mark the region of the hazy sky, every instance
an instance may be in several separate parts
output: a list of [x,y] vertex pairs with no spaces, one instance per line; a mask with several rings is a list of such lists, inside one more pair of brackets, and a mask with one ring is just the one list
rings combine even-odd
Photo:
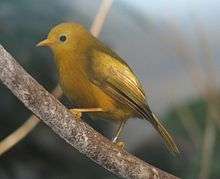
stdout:
[[144,12],[145,12],[156,15],[162,16],[172,14],[182,17],[180,16],[185,17],[187,11],[191,11],[196,14],[205,18],[213,18],[213,15],[218,15],[220,14],[219,7],[220,7],[219,0],[208,0],[210,1],[204,0],[172,0],[174,1],[166,0],[156,0],[158,1],[150,0],[149,1],[143,0],[135,0],[137,1],[129,0],[120,0],[124,2],[131,4]]
[[135,0],[137,1],[129,0],[120,0],[125,3],[128,3],[132,6],[137,8],[141,13],[150,15],[155,18],[171,18],[175,17],[180,23],[191,25],[192,21],[191,17],[194,16],[198,19],[203,22],[204,26],[209,30],[213,31],[214,30],[220,30],[220,24],[218,18],[219,16],[220,18],[220,1],[218,0],[208,0],[210,1],[204,0],[171,0],[173,1],[167,0],[156,0],[158,1],[150,0],[149,1],[143,0]]

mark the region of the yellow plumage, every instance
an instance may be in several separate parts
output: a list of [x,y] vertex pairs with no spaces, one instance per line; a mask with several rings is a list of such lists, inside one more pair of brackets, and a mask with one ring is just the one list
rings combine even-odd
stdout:
[[122,121],[121,124],[131,117],[135,117],[147,119],[162,136],[171,152],[175,153],[179,152],[172,138],[156,117],[151,111],[146,101],[144,90],[136,76],[128,65],[114,52],[103,44],[89,33],[84,27],[79,24],[73,23],[63,23],[53,28],[50,32],[47,39],[39,43],[39,46],[49,46],[52,50],[54,55],[59,77],[60,84],[65,94],[77,107],[86,109],[91,108],[101,108],[102,112],[93,113],[93,115],[116,121]]

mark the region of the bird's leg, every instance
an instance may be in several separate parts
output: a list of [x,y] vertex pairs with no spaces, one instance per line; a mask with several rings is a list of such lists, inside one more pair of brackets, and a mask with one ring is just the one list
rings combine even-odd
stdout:
[[119,142],[117,141],[119,136],[120,136],[121,133],[123,128],[124,128],[126,121],[127,120],[122,120],[120,123],[119,127],[118,128],[115,136],[112,141],[114,144],[115,142],[117,146],[121,148],[124,148],[125,145],[124,142]]
[[73,114],[75,119],[78,120],[80,120],[83,112],[100,112],[104,111],[100,108],[72,108],[74,109],[69,109],[72,114]]

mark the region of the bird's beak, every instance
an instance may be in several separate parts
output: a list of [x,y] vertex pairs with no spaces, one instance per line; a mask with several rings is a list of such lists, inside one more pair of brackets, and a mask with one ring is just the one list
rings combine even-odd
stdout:
[[37,47],[44,46],[49,46],[54,42],[50,41],[52,40],[46,39],[40,42],[36,45]]

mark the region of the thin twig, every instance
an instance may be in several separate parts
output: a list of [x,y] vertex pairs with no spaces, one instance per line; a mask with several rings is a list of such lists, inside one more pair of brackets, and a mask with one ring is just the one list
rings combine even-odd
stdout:
[[48,92],[22,68],[10,54],[0,45],[0,79],[24,105],[44,122],[57,134],[67,142],[79,151],[104,168],[117,175],[124,178],[147,179],[153,178],[176,179],[176,177],[150,165],[130,154],[117,146],[97,132],[85,122],[76,120],[70,111],[63,106],[55,97]]
[[187,133],[191,139],[196,149],[198,149],[199,148],[200,140],[201,133],[195,120],[195,118],[192,112],[193,111],[186,107],[180,107],[182,108],[177,111],[177,112],[179,116],[180,121],[185,129]]
[[220,116],[218,111],[217,113],[215,103],[216,94],[215,89],[216,91],[216,76],[214,70],[213,52],[212,51],[209,45],[208,39],[206,34],[204,28],[197,18],[194,17],[194,21],[195,33],[197,34],[198,38],[198,44],[203,53],[203,62],[205,63],[204,68],[205,69],[207,78],[206,83],[206,93],[203,97],[207,103],[208,105],[206,123],[204,136],[203,141],[203,146],[200,172],[199,177],[201,179],[206,179],[210,178],[210,172],[213,154],[214,152],[214,148],[216,141],[216,128],[214,124],[216,120],[216,116]]
[[[40,121],[38,118],[33,115],[29,118],[28,118],[26,122],[20,127],[4,139],[0,142],[0,156],[6,152],[15,145],[21,140],[27,136],[37,125]],[[100,33],[106,18],[109,11],[111,7],[113,0],[103,0],[98,11],[94,21],[91,27],[91,33],[96,37],[98,37],[99,33]],[[62,96],[62,92],[58,85],[53,91],[52,93],[56,98],[60,98]]]
[[[172,23],[172,27],[174,31],[174,35],[176,40],[176,46],[175,46],[177,54],[181,59],[182,64],[187,72],[192,82],[193,87],[198,91],[202,93],[202,87],[201,82],[202,84],[201,73],[202,73],[201,69],[196,62],[197,55],[194,49],[187,44],[186,39],[185,41],[184,36],[175,20],[173,18]],[[199,127],[193,114],[191,110],[190,109],[186,109],[180,112],[179,113],[181,122],[185,130],[190,137],[193,141],[196,147],[197,146],[199,145],[198,141],[195,139],[199,136],[201,136],[200,133]],[[180,114],[181,112],[186,113],[184,114]],[[175,92],[175,90],[172,91]],[[192,123],[193,125],[190,124]]]
[[[11,148],[17,143],[20,141],[30,133],[37,125],[40,121],[36,116],[32,115],[24,124],[12,133],[5,138],[5,139],[1,141],[0,146],[0,156],[10,149]],[[62,92],[59,86],[58,86],[52,91],[52,95],[55,95],[53,96],[58,97],[62,95]]]
[[100,7],[91,27],[91,30],[90,30],[93,35],[97,37],[100,33],[103,25],[110,10],[113,2],[113,0],[102,0]]
[[[184,66],[188,73],[191,78],[193,85],[198,91],[203,99],[207,102],[208,108],[206,117],[206,121],[205,132],[203,140],[203,145],[201,167],[199,177],[208,179],[210,172],[210,166],[214,150],[216,135],[216,129],[213,124],[214,120],[218,126],[220,124],[217,119],[217,116],[220,116],[219,113],[214,109],[216,108],[215,103],[216,94],[215,90],[216,84],[216,75],[214,72],[213,58],[213,54],[208,42],[207,34],[205,33],[204,29],[198,19],[194,19],[195,35],[199,36],[198,37],[198,47],[202,50],[203,54],[203,60],[205,63],[204,67],[205,69],[207,80],[203,83],[204,80],[200,79],[203,74],[202,66],[195,62],[198,56],[193,48],[186,44],[184,39],[178,38],[179,42],[177,47],[177,51],[183,58]],[[177,33],[181,31],[180,30],[174,20],[173,26]],[[214,114],[210,114],[211,110],[216,112]],[[210,130],[214,130],[210,133],[209,132]],[[205,141],[208,139],[209,141]]]
[[32,129],[41,121],[35,116],[31,116],[24,124],[8,136],[0,143],[0,155],[1,155],[11,148],[19,141],[23,139],[26,135],[32,131]]
[[[217,77],[215,72],[214,63],[214,59],[213,52],[209,44],[209,42],[207,34],[202,24],[199,20],[199,19],[195,17],[193,18],[194,22],[195,33],[197,34],[198,40],[198,45],[201,50],[202,50],[203,56],[202,54],[203,59],[204,67],[206,74],[206,78],[207,78],[206,82],[206,86],[207,90],[214,90],[216,87],[216,82],[217,84],[216,77]],[[212,91],[209,92],[212,93]]]
[[201,68],[199,64],[197,62],[196,64],[197,54],[194,48],[188,44],[184,38],[184,36],[178,25],[174,19],[172,22],[172,27],[174,30],[175,31],[171,33],[175,33],[176,45],[176,51],[178,56],[181,57],[181,61],[187,73],[191,79],[193,87],[198,91],[198,92],[203,93],[203,86],[205,86],[201,83],[203,82],[202,77],[201,79],[203,73]]
[[212,163],[212,158],[214,150],[213,151],[215,144],[216,134],[216,130],[212,120],[211,121],[208,117],[206,121],[206,126],[204,134],[202,150],[202,152],[201,167],[199,175],[199,179],[208,179],[210,174],[210,166]]

